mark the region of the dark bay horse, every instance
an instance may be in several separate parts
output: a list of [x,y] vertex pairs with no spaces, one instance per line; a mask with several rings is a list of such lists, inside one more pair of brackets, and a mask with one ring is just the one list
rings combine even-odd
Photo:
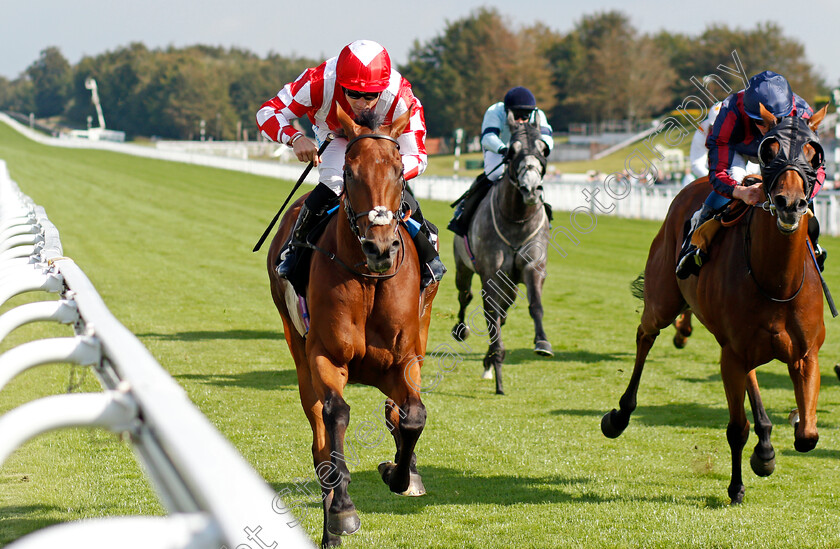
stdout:
[[[339,107],[339,119],[347,139],[343,208],[330,221],[314,245],[305,308],[289,282],[276,276],[274,261],[292,229],[303,197],[285,216],[267,256],[272,296],[283,321],[285,338],[296,365],[301,403],[313,431],[312,449],[316,473],[322,488],[324,519],[322,545],[340,545],[340,535],[355,533],[361,522],[348,492],[350,476],[345,457],[345,437],[351,411],[343,396],[347,383],[359,383],[379,388],[385,395],[385,423],[396,444],[395,462],[381,463],[378,470],[392,492],[408,495],[421,495],[426,492],[416,466],[415,445],[424,427],[427,413],[420,397],[420,370],[426,346],[432,303],[439,283],[434,283],[420,292],[420,265],[411,237],[399,220],[405,183],[402,163],[396,139],[403,132],[411,113],[405,114],[386,127],[369,120],[366,127],[350,119]],[[301,310],[308,310],[309,330],[306,334]]]
[[488,327],[489,347],[484,359],[484,378],[490,379],[490,367],[494,369],[497,394],[504,394],[501,371],[505,350],[501,337],[501,327],[518,294],[517,283],[525,283],[530,313],[535,327],[535,353],[545,356],[554,356],[543,327],[542,289],[545,278],[546,253],[549,235],[549,222],[542,196],[542,179],[545,173],[548,147],[540,137],[539,125],[526,122],[517,123],[509,113],[508,124],[511,128],[510,159],[504,173],[478,207],[470,223],[467,238],[455,237],[454,250],[459,305],[458,322],[452,330],[452,336],[462,342],[471,332],[465,321],[465,310],[473,298],[471,284],[474,273],[478,273],[481,280],[484,316]]
[[[762,477],[773,473],[776,455],[770,441],[771,424],[760,397],[754,368],[775,359],[788,364],[800,420],[795,426],[795,449],[805,453],[817,445],[816,409],[820,385],[818,354],[825,337],[821,280],[808,236],[808,202],[813,188],[812,173],[822,162],[822,151],[814,133],[826,112],[825,107],[807,121],[792,116],[777,121],[762,105],[763,120],[771,127],[759,148],[763,186],[767,200],[763,207],[752,207],[743,223],[719,231],[710,250],[710,258],[698,276],[679,281],[674,273],[686,220],[698,209],[709,192],[709,185],[700,179],[683,190],[674,199],[662,227],[652,243],[644,274],[644,309],[636,338],[636,361],[628,386],[619,402],[620,408],[604,415],[601,425],[604,435],[613,438],[621,435],[636,407],[637,392],[645,361],[658,333],[688,308],[709,329],[721,347],[721,371],[730,417],[726,433],[733,463],[728,491],[732,504],[742,503],[745,490],[741,470],[742,452],[748,438],[750,425],[745,412],[745,391],[749,396],[759,440],[749,461],[754,472]],[[783,148],[779,143],[794,142],[798,147]],[[691,331],[687,319],[679,328]]]

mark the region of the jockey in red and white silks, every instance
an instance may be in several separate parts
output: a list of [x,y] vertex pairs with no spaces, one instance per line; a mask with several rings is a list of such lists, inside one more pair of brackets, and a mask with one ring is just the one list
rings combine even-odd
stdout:
[[[402,160],[405,180],[410,180],[424,172],[428,162],[425,146],[426,128],[422,104],[413,94],[410,83],[392,68],[389,54],[381,44],[367,40],[357,40],[343,48],[338,56],[327,60],[320,65],[306,70],[293,82],[286,84],[275,97],[265,102],[256,114],[257,124],[262,134],[270,139],[291,146],[299,161],[309,161],[319,168],[319,183],[304,202],[287,246],[281,254],[276,270],[279,277],[288,279],[294,271],[297,261],[297,248],[309,233],[327,213],[336,196],[341,194],[344,184],[344,163],[347,140],[338,136],[319,154],[319,147],[291,125],[290,121],[305,116],[311,121],[319,145],[324,143],[329,132],[339,136],[341,128],[337,114],[338,105],[352,118],[370,112],[386,126],[410,110],[409,123],[397,139]],[[437,228],[425,220],[411,193],[404,193],[403,200],[408,203],[415,224],[407,223],[420,259],[424,266],[421,270],[421,284],[423,288],[442,277],[446,270],[437,253]]]
[[[275,97],[265,102],[257,113],[257,121],[260,131],[265,137],[288,145],[302,134],[290,124],[291,119],[309,117],[320,145],[329,133],[341,130],[336,115],[336,103],[352,116],[353,110],[337,78],[338,56],[327,60],[317,67],[307,69],[293,82],[286,84]],[[387,125],[411,108],[412,114],[408,127],[398,139],[404,166],[404,179],[409,180],[423,173],[427,165],[427,156],[425,146],[426,128],[422,104],[413,94],[410,83],[397,71],[391,67],[389,62],[387,75],[382,74],[380,78],[385,87],[379,91],[380,96],[373,108],[374,113],[383,116],[383,124]],[[329,146],[321,157],[319,180],[339,195],[343,185],[343,169],[346,140],[339,138]],[[357,51],[355,55],[360,61],[369,60],[375,62],[377,55],[387,55],[385,49],[375,42],[359,40],[348,47]]]

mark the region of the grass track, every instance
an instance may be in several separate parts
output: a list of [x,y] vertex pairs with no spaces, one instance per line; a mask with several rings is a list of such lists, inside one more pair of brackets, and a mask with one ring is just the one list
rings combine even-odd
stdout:
[[[840,543],[840,384],[830,368],[838,361],[838,321],[830,321],[822,356],[823,385],[818,412],[821,439],[817,449],[806,455],[795,453],[787,413],[795,404],[785,366],[775,362],[758,370],[765,404],[775,425],[776,473],[760,480],[745,467],[745,505],[730,509],[726,493],[730,460],[724,432],[728,416],[717,366],[718,347],[701,327],[682,352],[673,348],[668,330],[651,352],[631,426],[619,440],[604,439],[598,427],[601,414],[616,405],[632,367],[638,303],[629,295],[628,284],[641,270],[658,223],[598,217],[596,229],[550,259],[545,296],[546,328],[557,355],[551,360],[539,359],[531,353],[532,328],[523,301],[512,311],[503,333],[508,353],[504,398],[492,394],[493,382],[479,380],[484,344],[474,336],[460,363],[424,398],[429,420],[418,445],[418,464],[429,492],[424,498],[400,498],[389,493],[376,472],[376,464],[394,455],[390,437],[377,447],[359,449],[350,489],[362,520],[362,531],[344,540],[347,548],[378,547],[837,547]],[[251,254],[252,247],[292,184],[243,174],[100,152],[56,149],[32,144],[0,124],[0,154],[23,191],[44,207],[60,232],[64,250],[86,272],[115,316],[139,337],[200,408],[276,490],[288,489],[306,530],[317,540],[321,525],[319,505],[299,485],[315,486],[308,425],[299,405],[294,370],[268,290],[263,253]],[[0,469],[0,545],[51,523],[98,516],[164,512],[126,445],[105,432],[74,430],[46,435],[29,442]],[[58,365],[27,372],[0,393],[0,412],[37,397],[67,390],[69,366]],[[429,349],[448,342],[456,312],[454,272],[446,276],[435,304]],[[375,421],[383,397],[372,388],[353,386],[346,391],[351,410],[350,434],[362,421]],[[69,335],[63,328],[38,324],[19,329],[4,341],[0,351],[36,336]],[[825,238],[822,243],[829,251],[828,284],[840,293],[840,240]],[[424,211],[438,226],[445,226],[451,210],[443,203],[425,202]],[[443,232],[443,260],[451,266],[451,233]],[[97,382],[88,374],[82,390],[97,390]],[[554,223],[569,226],[567,215],[557,212]],[[556,205],[568,211],[584,203]],[[752,434],[745,457],[756,440]]]

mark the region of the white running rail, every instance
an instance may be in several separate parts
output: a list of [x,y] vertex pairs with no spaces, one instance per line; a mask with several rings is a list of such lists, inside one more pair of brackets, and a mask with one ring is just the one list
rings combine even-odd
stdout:
[[72,325],[75,336],[27,342],[0,355],[0,390],[19,373],[39,365],[59,362],[91,367],[103,387],[103,392],[64,394],[46,397],[24,404],[0,416],[0,466],[21,444],[43,432],[69,427],[99,427],[124,436],[131,444],[169,514],[162,517],[144,516],[104,518],[61,523],[30,534],[7,546],[11,549],[40,549],[49,547],[126,548],[255,549],[259,547],[310,548],[314,546],[272,489],[190,401],[181,387],[172,379],[134,335],[112,315],[84,273],[71,259],[63,257],[58,232],[46,215],[9,177],[4,161],[0,162],[0,306],[23,292],[42,291],[59,294],[59,299],[19,305],[0,316],[0,340],[22,324],[38,321],[53,321]]

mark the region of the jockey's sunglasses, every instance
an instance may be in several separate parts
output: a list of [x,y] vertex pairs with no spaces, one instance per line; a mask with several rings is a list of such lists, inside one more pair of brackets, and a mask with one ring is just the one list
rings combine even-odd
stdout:
[[363,99],[367,101],[371,101],[379,97],[380,94],[377,92],[369,92],[367,93],[349,89],[343,88],[345,95],[349,98],[354,100]]
[[531,109],[511,109],[513,116],[515,120],[528,120],[530,117],[533,110]]

